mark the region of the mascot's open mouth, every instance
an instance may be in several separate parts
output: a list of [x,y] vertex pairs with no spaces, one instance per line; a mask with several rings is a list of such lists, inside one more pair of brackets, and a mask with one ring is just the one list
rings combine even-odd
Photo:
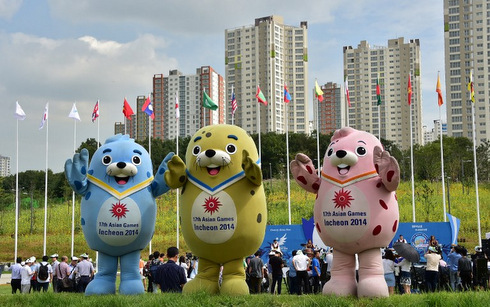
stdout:
[[349,172],[350,168],[350,166],[345,164],[341,164],[337,166],[338,171],[340,175],[345,175]]
[[213,176],[217,175],[220,171],[220,167],[219,166],[217,167],[207,167],[208,174]]
[[129,180],[129,176],[123,177],[121,177],[115,176],[115,179],[118,184],[122,185],[126,184]]

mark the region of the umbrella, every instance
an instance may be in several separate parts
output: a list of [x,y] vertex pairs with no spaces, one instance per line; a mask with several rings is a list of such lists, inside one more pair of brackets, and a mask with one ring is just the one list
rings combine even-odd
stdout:
[[416,263],[420,261],[420,255],[418,252],[411,244],[402,242],[394,242],[393,247],[397,253],[399,255],[403,257],[409,261],[413,263]]

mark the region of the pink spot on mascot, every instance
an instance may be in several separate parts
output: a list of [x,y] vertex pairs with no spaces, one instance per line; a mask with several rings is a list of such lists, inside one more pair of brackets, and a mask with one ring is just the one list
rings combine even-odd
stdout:
[[[383,150],[380,141],[370,133],[346,127],[335,132],[325,155],[320,179],[313,170],[314,166],[310,158],[300,152],[291,163],[291,171],[297,183],[306,190],[317,194],[314,209],[314,219],[316,228],[323,242],[334,249],[330,281],[326,283],[323,289],[323,294],[334,294],[344,296],[352,295],[362,297],[388,297],[388,290],[384,277],[380,248],[388,245],[396,233],[399,217],[398,205],[395,192],[399,183],[399,167],[397,162],[388,152]],[[358,254],[359,268],[359,282],[356,281],[355,273],[356,263],[355,254]]]

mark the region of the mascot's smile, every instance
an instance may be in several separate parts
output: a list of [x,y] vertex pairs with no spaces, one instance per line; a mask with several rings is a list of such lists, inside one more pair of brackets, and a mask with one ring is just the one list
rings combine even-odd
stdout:
[[340,175],[345,175],[349,172],[350,168],[350,166],[345,164],[341,164],[337,166],[338,171]]
[[196,165],[202,168],[206,168],[207,172],[210,176],[216,176],[220,173],[221,168],[230,164],[231,159],[230,155],[226,152],[221,150],[216,149],[209,149],[201,151],[200,146],[196,146],[193,151],[193,152],[196,157]]
[[138,170],[136,166],[132,163],[119,162],[115,162],[109,164],[106,169],[106,174],[113,177],[118,185],[126,185],[129,181],[130,177],[135,176],[138,172]]

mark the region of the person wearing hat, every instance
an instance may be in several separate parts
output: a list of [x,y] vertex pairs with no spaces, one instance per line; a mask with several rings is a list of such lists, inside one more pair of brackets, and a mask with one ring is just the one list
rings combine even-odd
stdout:
[[69,263],[70,273],[69,277],[73,282],[73,289],[71,289],[72,292],[76,292],[77,290],[77,285],[80,278],[79,274],[75,271],[75,267],[76,268],[78,264],[80,259],[77,257],[72,255],[70,265]]
[[78,292],[84,293],[87,286],[90,282],[91,281],[94,274],[94,269],[92,263],[88,261],[89,256],[87,256],[89,255],[85,253],[79,256],[83,259],[81,260],[76,267],[74,271],[80,275],[80,279],[78,285]]
[[31,267],[33,264],[33,260],[32,258],[28,258],[25,262],[25,264],[22,268],[21,273],[21,292],[22,294],[26,294],[30,292],[31,286],[31,278],[34,274],[36,272],[32,271]]
[[58,289],[58,283],[57,268],[60,262],[58,260],[58,254],[55,253],[50,256],[51,260],[52,260],[51,264],[53,272],[52,279],[53,292],[59,292]]
[[427,252],[424,256],[427,261],[425,273],[426,287],[428,292],[434,292],[437,288],[439,276],[439,263],[441,259],[441,255],[437,251],[436,247],[430,245]]

